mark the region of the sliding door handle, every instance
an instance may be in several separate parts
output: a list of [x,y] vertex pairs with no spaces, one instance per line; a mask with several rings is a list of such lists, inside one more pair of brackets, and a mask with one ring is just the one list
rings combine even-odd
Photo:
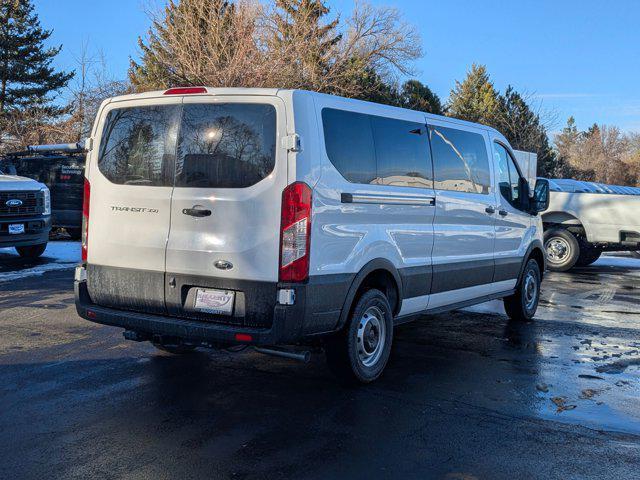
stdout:
[[485,208],[485,212],[488,214],[494,214],[495,212],[495,208],[491,206],[489,206]]

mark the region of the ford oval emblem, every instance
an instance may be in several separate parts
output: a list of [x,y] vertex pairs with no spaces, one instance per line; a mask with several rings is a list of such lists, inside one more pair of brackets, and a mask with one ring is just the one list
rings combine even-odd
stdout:
[[228,270],[233,268],[233,264],[231,262],[224,260],[218,260],[214,262],[214,266],[219,269],[222,270]]
[[19,199],[11,199],[7,201],[6,202],[6,206],[11,207],[18,207],[22,205],[23,205],[23,201]]

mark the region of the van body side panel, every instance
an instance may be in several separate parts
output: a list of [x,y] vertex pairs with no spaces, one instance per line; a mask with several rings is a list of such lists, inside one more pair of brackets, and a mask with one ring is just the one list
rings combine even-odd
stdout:
[[[528,213],[518,209],[511,205],[507,199],[503,198],[499,188],[496,188],[494,193],[496,200],[497,210],[506,212],[506,215],[495,215],[495,267],[494,282],[518,279],[527,249],[539,234],[537,226],[540,217],[534,217]],[[498,159],[495,149],[496,141],[508,146],[506,139],[494,132],[489,132],[491,153],[495,165],[494,182],[498,186],[500,181]]]
[[[431,203],[435,195],[432,188],[419,188],[403,186],[351,183],[341,175],[328,157],[325,138],[321,132],[319,157],[322,161],[320,178],[314,189],[312,227],[310,276],[345,274],[356,275],[370,260],[385,259],[392,263],[402,277],[403,302],[409,296],[419,299],[408,303],[411,313],[425,309],[431,286],[431,253],[433,241],[433,221],[434,207]],[[326,108],[396,119],[424,125],[424,116],[417,112],[410,112],[380,105],[373,105],[319,94],[315,98],[317,122],[324,129],[322,113]],[[347,141],[343,147],[348,151],[351,147]]]
[[[467,300],[481,290],[483,295],[493,293],[493,287],[477,289],[471,288],[483,285],[488,285],[493,282],[495,229],[493,216],[486,211],[495,205],[495,198],[492,192],[493,185],[481,187],[468,185],[469,181],[440,180],[436,179],[436,207],[434,223],[433,282],[432,293],[435,297],[429,301],[429,309]],[[483,128],[453,125],[446,121],[434,120],[429,118],[429,126],[438,129],[438,141],[450,148],[454,157],[459,157],[462,164],[467,160],[448,136],[452,130],[472,133],[482,138],[485,143],[480,146],[486,150],[487,134]],[[467,188],[485,191],[481,193],[454,190]],[[458,291],[450,303],[445,293]],[[437,155],[432,134],[432,144],[435,164]],[[493,175],[493,165],[489,156],[489,166],[491,179]]]

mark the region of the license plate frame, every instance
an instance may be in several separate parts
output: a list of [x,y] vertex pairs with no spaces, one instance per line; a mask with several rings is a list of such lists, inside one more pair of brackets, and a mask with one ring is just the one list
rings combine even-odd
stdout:
[[8,233],[11,235],[25,234],[25,224],[20,223],[22,224],[9,224],[8,227]]
[[203,313],[232,316],[235,302],[235,291],[214,289],[197,288],[194,300],[194,310]]

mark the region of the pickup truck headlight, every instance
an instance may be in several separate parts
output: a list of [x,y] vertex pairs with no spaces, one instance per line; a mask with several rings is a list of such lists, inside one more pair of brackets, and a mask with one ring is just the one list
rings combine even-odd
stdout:
[[51,201],[49,188],[45,187],[40,190],[43,194],[44,198],[44,210],[43,214],[46,215],[50,215],[51,213]]

